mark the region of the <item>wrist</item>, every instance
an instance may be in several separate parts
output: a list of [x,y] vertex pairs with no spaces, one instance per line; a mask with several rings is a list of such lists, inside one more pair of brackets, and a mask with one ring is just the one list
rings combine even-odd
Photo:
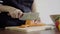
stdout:
[[10,6],[0,5],[0,12],[8,12],[15,11],[16,8]]

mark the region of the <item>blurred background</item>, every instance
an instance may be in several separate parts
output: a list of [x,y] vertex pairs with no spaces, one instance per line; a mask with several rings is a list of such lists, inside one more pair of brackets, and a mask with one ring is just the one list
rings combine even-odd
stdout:
[[35,0],[36,9],[37,10],[35,11],[40,13],[40,17],[42,22],[48,24],[54,24],[54,23],[51,18],[50,15],[53,15],[60,14],[60,0]]

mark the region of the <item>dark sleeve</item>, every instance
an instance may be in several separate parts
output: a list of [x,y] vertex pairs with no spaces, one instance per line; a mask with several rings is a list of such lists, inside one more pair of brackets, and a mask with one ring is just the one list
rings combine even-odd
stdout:
[[12,0],[12,3],[14,3],[15,7],[22,10],[24,12],[28,12],[32,10],[28,7],[23,5],[24,4],[17,3],[17,2]]
[[[22,3],[17,2],[16,0],[2,0],[5,2],[2,4],[12,6],[21,10],[24,12],[30,12],[31,10],[32,9],[28,7],[23,4],[22,4],[24,1],[18,0],[22,2]],[[28,0],[28,2],[29,2],[29,1]]]

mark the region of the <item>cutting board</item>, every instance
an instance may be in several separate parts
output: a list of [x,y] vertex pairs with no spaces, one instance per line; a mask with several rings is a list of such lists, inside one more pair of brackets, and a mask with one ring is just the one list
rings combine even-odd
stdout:
[[53,29],[55,27],[51,26],[38,26],[32,27],[20,28],[16,26],[17,27],[7,27],[4,29],[11,30],[17,31],[26,32],[37,31],[49,29]]

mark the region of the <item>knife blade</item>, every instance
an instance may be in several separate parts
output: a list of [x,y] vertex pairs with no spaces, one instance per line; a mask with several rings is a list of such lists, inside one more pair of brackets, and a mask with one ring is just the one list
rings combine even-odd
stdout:
[[18,19],[21,20],[40,20],[39,13],[24,13],[24,15],[20,18]]

